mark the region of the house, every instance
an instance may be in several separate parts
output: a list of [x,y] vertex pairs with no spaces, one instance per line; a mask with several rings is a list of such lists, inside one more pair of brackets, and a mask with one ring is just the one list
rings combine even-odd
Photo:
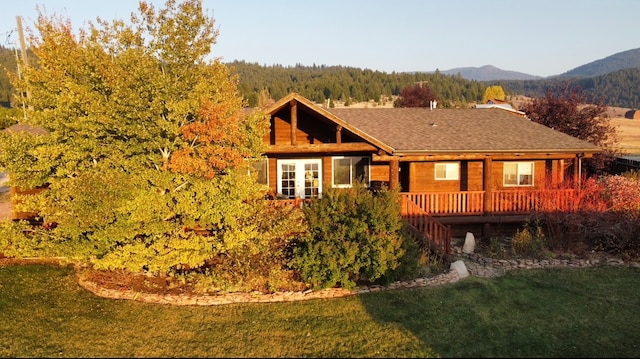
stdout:
[[522,116],[524,117],[526,116],[525,112],[514,109],[508,102],[502,100],[496,99],[490,99],[484,104],[475,104],[474,107],[476,108],[480,108],[484,109],[489,108],[498,108],[506,110]]
[[[413,206],[446,224],[459,226],[462,231],[473,225],[481,225],[482,231],[490,231],[490,223],[502,223],[510,219],[522,221],[522,215],[535,209],[535,196],[543,189],[566,190],[567,183],[578,183],[582,175],[582,160],[602,151],[599,147],[529,120],[517,114],[497,108],[476,109],[378,108],[352,108],[327,109],[312,102],[297,93],[291,93],[269,107],[270,130],[263,140],[268,147],[265,160],[259,163],[262,179],[278,197],[284,199],[321,197],[324,190],[331,187],[350,187],[358,177],[373,187],[384,184],[392,188],[399,188],[404,199]],[[558,200],[567,195],[558,191]]]

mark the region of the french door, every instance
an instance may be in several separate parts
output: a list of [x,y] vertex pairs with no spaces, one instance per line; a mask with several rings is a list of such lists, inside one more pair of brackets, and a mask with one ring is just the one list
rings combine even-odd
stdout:
[[287,198],[293,199],[297,197],[303,199],[316,198],[321,195],[322,182],[321,169],[321,159],[292,159],[288,160],[277,160],[278,193]]

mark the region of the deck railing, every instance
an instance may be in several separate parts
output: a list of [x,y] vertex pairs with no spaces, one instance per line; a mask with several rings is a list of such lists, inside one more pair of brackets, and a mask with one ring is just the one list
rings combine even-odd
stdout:
[[567,189],[519,190],[504,190],[492,191],[489,208],[485,208],[485,191],[477,191],[442,192],[434,193],[412,193],[402,192],[401,196],[414,203],[423,210],[433,216],[446,215],[482,215],[487,213],[498,214],[523,214],[538,211],[550,210],[571,211],[577,208],[576,194],[574,189]]
[[464,191],[462,192],[419,193],[401,193],[402,196],[415,204],[424,211],[432,215],[445,214],[481,215],[484,211],[484,191]]
[[491,201],[492,207],[489,212],[501,214],[516,214],[529,213],[539,211],[572,211],[577,209],[576,191],[572,189],[560,189],[556,190],[517,190],[511,191],[503,190],[493,192]]
[[271,202],[273,206],[280,207],[301,207],[306,203],[310,201],[311,200],[307,200],[299,198],[294,198],[296,199],[282,199],[272,200]]
[[443,225],[417,205],[406,197],[402,197],[401,206],[401,213],[403,218],[412,228],[416,232],[420,235],[420,240],[424,250],[433,249],[432,247],[447,255],[451,255],[451,232],[450,227]]

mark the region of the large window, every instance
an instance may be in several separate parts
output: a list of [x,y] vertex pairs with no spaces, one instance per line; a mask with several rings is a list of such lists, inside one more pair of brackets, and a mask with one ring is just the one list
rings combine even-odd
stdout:
[[435,163],[435,180],[459,180],[459,163]]
[[333,157],[332,175],[334,187],[352,187],[355,181],[362,180],[367,186],[369,183],[369,158],[365,157]]
[[504,162],[503,179],[503,186],[533,186],[534,166],[534,162]]

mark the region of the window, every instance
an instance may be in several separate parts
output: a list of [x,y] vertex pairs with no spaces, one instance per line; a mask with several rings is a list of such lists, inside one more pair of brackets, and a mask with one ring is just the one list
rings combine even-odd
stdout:
[[249,168],[249,174],[255,174],[257,182],[261,184],[268,185],[268,158],[264,158],[260,159],[253,159],[249,160],[250,165]]
[[533,186],[534,162],[504,162],[503,181],[503,186]]
[[365,157],[333,157],[333,164],[332,168],[333,182],[333,187],[352,187],[354,182],[361,179],[367,186],[369,183],[369,158]]
[[435,163],[435,180],[459,180],[459,163]]

